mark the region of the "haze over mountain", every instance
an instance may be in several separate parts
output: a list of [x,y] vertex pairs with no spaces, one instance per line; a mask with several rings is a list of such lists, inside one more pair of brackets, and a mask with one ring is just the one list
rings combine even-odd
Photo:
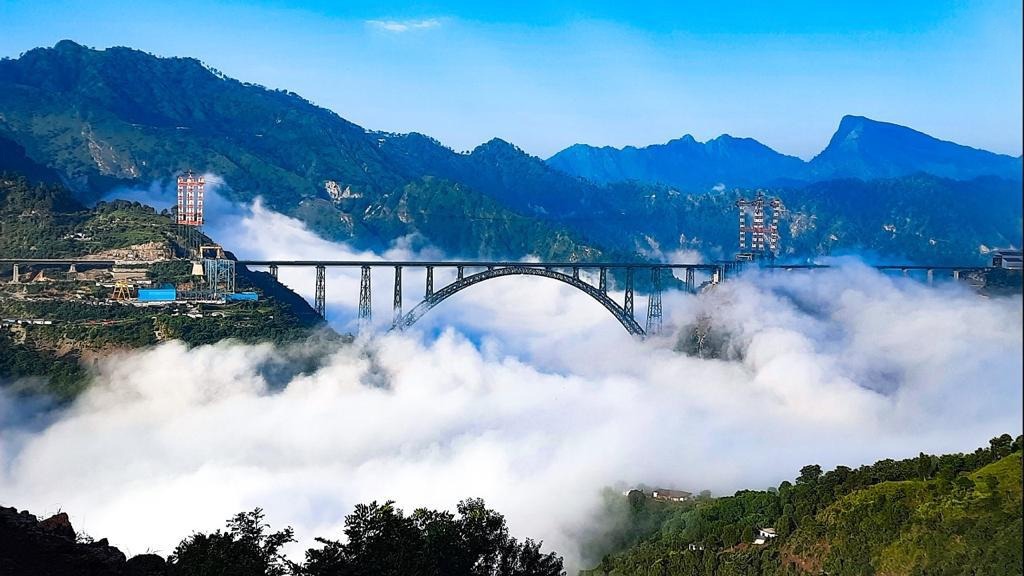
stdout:
[[810,176],[817,180],[840,177],[854,177],[862,179],[889,178],[922,172],[958,180],[967,180],[981,176],[993,176],[1020,180],[1022,170],[1022,158],[1002,155],[941,140],[907,127],[857,116],[845,116],[826,148],[809,163]]
[[[185,168],[218,174],[226,181],[229,199],[245,203],[260,197],[269,208],[299,218],[325,238],[378,249],[404,237],[426,242],[453,256],[574,259],[661,257],[676,250],[697,250],[712,257],[728,257],[735,249],[735,200],[751,192],[738,189],[772,185],[790,210],[783,222],[783,254],[791,259],[862,250],[924,262],[983,261],[987,247],[1020,244],[1020,159],[964,148],[900,127],[847,116],[829,148],[810,163],[780,154],[752,139],[723,136],[702,145],[689,136],[661,146],[620,151],[576,146],[547,163],[498,138],[460,154],[426,135],[385,133],[365,129],[294,94],[233,80],[192,58],[161,58],[125,47],[94,50],[65,39],[52,48],[32,49],[17,59],[0,60],[0,148],[10,151],[2,163],[49,179],[60,178],[87,204],[118,188],[167,183]],[[585,178],[564,171],[572,158],[584,158]],[[850,209],[869,196],[871,210]],[[881,180],[830,180],[832,176],[874,178]],[[720,182],[728,188],[711,191]]]
[[676,186],[686,189],[708,189],[720,183],[741,187],[756,186],[786,178],[798,177],[806,171],[805,163],[797,157],[783,155],[751,138],[735,138],[729,135],[722,135],[705,143],[699,142],[688,134],[669,143],[639,148],[630,146],[620,149],[576,144],[556,154],[547,160],[548,164],[562,171],[599,183],[634,180]]
[[906,176],[921,172],[959,180],[967,180],[981,176],[994,176],[1010,179],[1021,179],[1022,159],[981,150],[938,139],[906,127],[858,116],[844,116],[827,147],[809,162],[781,154],[753,139],[738,139],[725,134],[702,144],[689,135],[665,144],[617,149],[579,144],[567,148],[548,159],[550,165],[568,173],[601,183],[631,180],[675,186],[688,190],[703,190],[721,183],[730,187],[769,186],[785,181],[815,181],[851,177],[866,180]]

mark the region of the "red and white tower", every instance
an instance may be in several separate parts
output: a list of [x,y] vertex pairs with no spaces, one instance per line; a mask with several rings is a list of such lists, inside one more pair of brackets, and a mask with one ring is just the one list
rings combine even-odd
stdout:
[[195,176],[190,169],[186,174],[179,175],[177,181],[177,223],[182,225],[199,227],[203,225],[204,215],[203,206],[204,202],[205,182],[203,176]]
[[[780,247],[778,227],[780,215],[786,210],[779,198],[766,198],[763,192],[759,190],[753,199],[741,198],[735,202],[739,212],[739,224],[738,228],[740,253],[744,253],[746,249],[746,238],[749,233],[752,255],[759,256],[769,255],[773,257],[778,255]],[[765,217],[766,202],[771,211],[771,221],[770,226],[766,226]],[[748,213],[752,219],[751,225],[747,225]]]

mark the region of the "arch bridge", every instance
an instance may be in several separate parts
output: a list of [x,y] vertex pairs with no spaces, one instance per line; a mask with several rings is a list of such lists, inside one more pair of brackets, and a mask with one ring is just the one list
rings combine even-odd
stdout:
[[[321,317],[326,318],[326,267],[359,268],[361,272],[358,314],[361,328],[368,326],[371,319],[371,269],[376,268],[392,268],[394,273],[392,330],[401,330],[411,326],[430,310],[451,296],[478,283],[501,277],[517,275],[546,277],[574,287],[600,303],[631,334],[642,337],[659,333],[662,325],[662,294],[665,272],[673,279],[677,270],[683,271],[683,290],[693,293],[697,291],[696,272],[701,271],[713,285],[738,273],[748,266],[758,264],[739,260],[720,261],[710,264],[641,263],[520,262],[498,261],[327,261],[305,260],[237,260],[236,265],[266,268],[276,281],[281,266],[316,268],[316,280],[314,309]],[[76,266],[95,267],[108,267],[123,263],[115,260],[96,260],[85,258],[0,258],[0,265],[12,265],[12,283],[19,283],[19,266],[42,267],[68,267],[69,273],[75,273]],[[928,283],[933,283],[936,273],[945,274],[958,281],[963,274],[993,269],[987,266],[939,266],[903,264],[875,265],[879,271],[902,272],[903,276],[924,273]],[[423,298],[407,313],[403,313],[403,269],[425,269],[425,286]],[[641,326],[634,313],[635,283],[638,274],[648,278],[646,322]],[[819,264],[761,264],[760,268],[772,271],[811,271],[832,267]],[[455,279],[438,290],[434,288],[434,269],[455,269]],[[609,294],[609,273],[618,278],[624,278],[621,304]],[[587,280],[596,276],[597,284]]]
[[[393,313],[391,330],[401,330],[410,327],[430,310],[452,296],[474,285],[491,279],[509,276],[539,276],[567,284],[588,295],[602,305],[630,334],[642,337],[660,332],[662,321],[661,300],[665,270],[682,270],[684,289],[689,292],[696,292],[696,271],[704,271],[716,282],[723,272],[719,264],[613,263],[474,261],[269,261],[239,260],[236,264],[254,267],[265,267],[275,279],[281,266],[315,267],[316,273],[315,310],[325,318],[326,271],[327,267],[359,268],[361,273],[358,315],[361,327],[368,325],[371,319],[372,284],[371,273],[372,268],[392,268],[394,275],[392,295]],[[403,271],[409,268],[425,269],[425,283],[423,299],[407,312],[403,312]],[[636,318],[634,307],[636,277],[638,273],[649,277],[646,320],[642,326]],[[615,301],[609,293],[609,274],[624,276],[622,302]],[[455,269],[455,279],[435,291],[434,280],[435,269]],[[588,277],[597,278],[596,286]]]

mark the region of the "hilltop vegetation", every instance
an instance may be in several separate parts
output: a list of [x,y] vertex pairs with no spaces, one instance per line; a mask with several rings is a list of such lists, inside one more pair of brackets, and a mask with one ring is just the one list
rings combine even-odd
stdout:
[[[632,498],[629,528],[649,524],[653,516],[659,520],[639,542],[607,555],[589,575],[777,576],[807,574],[857,575],[977,574],[1006,575],[1022,573],[1021,458],[1022,439],[1003,435],[973,453],[936,456],[921,454],[915,459],[881,461],[855,469],[841,466],[824,474],[817,464],[803,467],[794,482],[784,481],[778,488],[765,491],[741,491],[732,496],[692,503],[668,513],[646,498]],[[753,543],[761,528],[773,528],[779,535],[760,545]]]
[[0,508],[0,567],[11,576],[46,574],[87,574],[91,576],[120,576],[124,574],[144,574],[148,576],[433,576],[563,576],[562,559],[554,553],[541,553],[540,543],[527,539],[521,542],[509,534],[503,515],[487,508],[481,499],[468,499],[458,503],[457,514],[421,508],[406,516],[393,502],[360,504],[345,519],[344,542],[317,537],[318,547],[307,549],[303,563],[284,558],[282,547],[295,541],[293,529],[271,530],[261,509],[237,514],[227,521],[225,529],[207,533],[196,533],[182,540],[166,560],[154,554],[142,554],[129,560],[104,540],[97,542],[74,531],[65,513],[40,522],[27,513],[18,514],[12,509]]

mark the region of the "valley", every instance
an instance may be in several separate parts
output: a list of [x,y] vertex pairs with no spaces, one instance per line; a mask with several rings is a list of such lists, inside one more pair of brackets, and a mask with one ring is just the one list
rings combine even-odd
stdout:
[[516,5],[313,3],[92,3],[79,7],[42,0],[0,6],[0,474],[0,576],[1011,576],[1023,574],[1022,478],[1024,166],[1018,141],[1020,92],[1018,8],[993,4],[659,6],[564,2]]

